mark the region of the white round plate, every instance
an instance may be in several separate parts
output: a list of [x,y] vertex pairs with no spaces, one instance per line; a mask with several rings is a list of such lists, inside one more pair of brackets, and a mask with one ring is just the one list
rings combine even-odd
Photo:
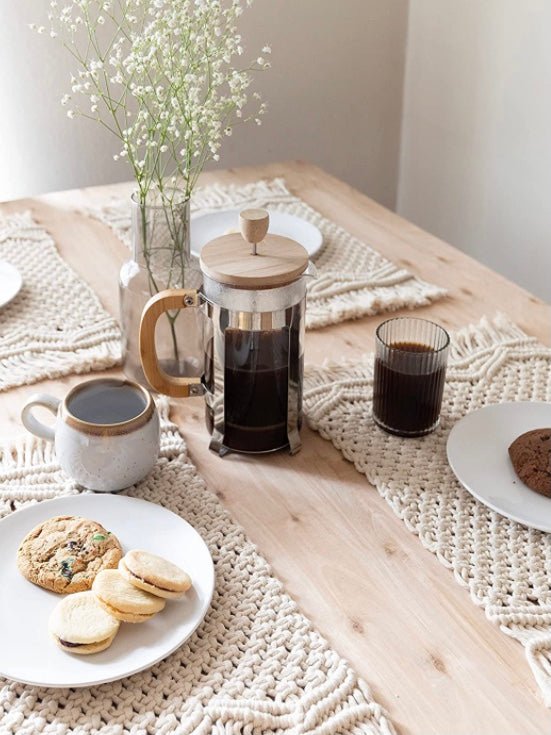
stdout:
[[15,266],[4,260],[0,260],[0,308],[8,304],[19,292],[22,286],[22,279],[21,275]]
[[480,501],[495,511],[524,525],[551,533],[551,500],[531,490],[516,475],[508,454],[508,447],[520,435],[532,429],[551,427],[551,404],[540,402],[515,402],[490,405],[467,415],[454,426],[449,435],[447,445],[448,460],[454,473],[467,490]]
[[[239,209],[209,213],[192,218],[191,227],[191,252],[198,257],[203,246],[211,240],[231,232],[239,232]],[[307,221],[294,215],[271,210],[268,208],[270,219],[269,233],[284,236],[297,241],[306,249],[310,257],[314,256],[321,248],[323,244],[323,236],[319,229]]]
[[[138,499],[122,496],[89,493],[41,502],[11,514],[0,522],[0,675],[20,682],[47,687],[85,687],[116,680],[146,669],[170,654],[186,641],[202,621],[209,607],[214,587],[214,569],[208,548],[200,536],[185,520],[161,506]],[[122,623],[114,642],[106,651],[86,656],[72,655],[59,649],[48,634],[48,617],[61,596],[38,587],[23,578],[16,568],[16,552],[23,537],[37,524],[55,515],[78,515],[98,521],[119,538],[124,551],[138,547],[165,557],[184,568],[192,578],[193,586],[181,600],[168,600],[165,609],[147,622],[139,624]]]

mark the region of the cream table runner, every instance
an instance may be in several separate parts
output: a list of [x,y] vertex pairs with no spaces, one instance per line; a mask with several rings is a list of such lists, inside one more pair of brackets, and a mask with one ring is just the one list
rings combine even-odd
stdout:
[[551,535],[527,528],[493,512],[464,490],[453,474],[447,462],[446,443],[451,428],[462,416],[488,404],[510,401],[551,401],[551,349],[543,346],[502,317],[456,331],[453,337],[440,427],[432,435],[419,439],[405,439],[389,435],[378,429],[371,418],[372,398],[372,358],[366,357],[362,363],[333,365],[309,369],[306,382],[305,404],[310,425],[333,444],[365,475],[404,523],[445,566],[452,570],[457,581],[468,589],[474,603],[483,607],[489,620],[500,625],[503,632],[522,643],[532,670],[542,691],[546,705],[551,707]]
[[[272,733],[280,735],[393,734],[395,730],[365,684],[300,613],[253,544],[207,488],[187,456],[185,444],[175,425],[168,422],[164,402],[160,459],[152,475],[128,494],[157,502],[185,518],[202,534],[214,559],[217,583],[210,611],[202,625],[178,651],[146,671],[120,681],[90,688],[71,690],[40,689],[0,679],[0,732],[4,735],[168,735],[174,733],[181,735],[265,735]],[[35,439],[23,439],[0,456],[0,515],[5,515],[26,504],[78,491],[62,474],[51,446]]]
[[49,378],[107,368],[117,363],[121,356],[120,333],[117,323],[103,308],[93,292],[61,258],[50,235],[33,220],[28,211],[0,218],[0,257],[14,265],[22,274],[23,284],[20,292],[10,304],[0,310],[0,391],[16,386]]
[[[193,195],[191,205],[192,214],[202,214],[218,210],[249,207],[268,207],[273,210],[290,213],[309,221],[321,230],[325,246],[314,259],[319,277],[308,285],[307,328],[318,328],[346,320],[404,308],[413,308],[428,304],[446,295],[445,289],[418,279],[406,270],[397,266],[341,227],[324,217],[288,190],[282,178],[269,181],[261,181],[242,186],[231,185],[227,186],[214,185],[198,189]],[[117,199],[102,207],[89,210],[89,214],[108,224],[125,244],[130,245],[130,208],[128,199]]]

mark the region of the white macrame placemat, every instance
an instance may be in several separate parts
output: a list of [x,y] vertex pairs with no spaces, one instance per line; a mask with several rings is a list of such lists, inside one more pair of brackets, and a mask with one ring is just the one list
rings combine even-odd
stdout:
[[[324,217],[288,190],[282,178],[269,181],[261,181],[242,186],[231,185],[227,186],[214,185],[197,189],[192,196],[191,209],[193,215],[226,209],[249,207],[268,207],[273,210],[290,213],[309,221],[321,230],[324,240],[324,247],[314,259],[319,277],[308,284],[308,302],[306,322],[308,328],[318,328],[350,319],[406,308],[411,309],[428,304],[443,297],[446,293],[445,289],[418,279],[406,270],[397,266],[341,227]],[[88,210],[89,214],[109,225],[121,240],[130,246],[130,200],[117,199],[102,207]]]
[[104,369],[118,363],[121,355],[120,331],[117,322],[106,312],[93,292],[61,258],[50,235],[33,220],[28,211],[0,218],[0,259],[8,261],[20,271],[23,281],[22,289],[12,302],[0,310],[0,391],[16,386],[69,374]]
[[440,427],[434,433],[421,439],[401,438],[389,435],[377,428],[372,419],[372,358],[353,364],[330,365],[307,370],[305,401],[309,424],[328,440],[365,475],[404,523],[442,563],[453,571],[457,581],[468,588],[473,601],[484,608],[488,618],[499,625],[504,632],[522,643],[532,670],[542,691],[546,705],[551,707],[551,535],[527,528],[492,511],[469,494],[456,479],[447,462],[446,443],[451,428],[461,417],[485,405],[510,401],[551,401],[551,349],[543,346],[499,315],[492,321],[486,319],[453,334]]
[[[184,442],[175,425],[167,423],[164,403],[160,460],[150,477],[127,494],[162,504],[191,523],[205,539],[215,562],[216,587],[210,611],[202,625],[179,650],[150,669],[123,680],[86,689],[41,689],[0,679],[0,732],[4,735],[230,735],[338,735],[393,735],[394,728],[370,693],[369,688],[300,613],[253,544],[207,488],[187,456]],[[39,440],[23,438],[19,444],[5,450],[0,459],[0,515],[5,515],[29,503],[76,492],[75,486],[62,475],[52,447]]]

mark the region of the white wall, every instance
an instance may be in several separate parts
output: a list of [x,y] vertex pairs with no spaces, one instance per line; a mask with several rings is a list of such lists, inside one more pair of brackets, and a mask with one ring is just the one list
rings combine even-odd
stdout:
[[[227,141],[219,166],[234,166],[294,158],[313,161],[388,205],[395,206],[398,171],[399,144],[408,0],[258,0],[243,17],[242,32],[250,51],[271,44],[273,68],[260,76],[259,86],[270,106],[262,127],[245,126]],[[127,179],[130,175],[123,165],[112,160],[115,144],[91,121],[67,119],[58,101],[67,88],[68,60],[65,52],[46,36],[36,36],[26,25],[46,18],[48,0],[0,0],[0,167],[0,200],[42,192]]]
[[404,216],[483,261],[545,299],[551,298],[551,3],[547,0],[411,0],[409,22],[398,209]]

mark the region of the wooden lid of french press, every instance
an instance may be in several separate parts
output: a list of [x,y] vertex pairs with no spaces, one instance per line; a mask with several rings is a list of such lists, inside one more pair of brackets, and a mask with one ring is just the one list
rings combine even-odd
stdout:
[[308,253],[304,247],[290,238],[267,234],[269,226],[269,213],[264,209],[246,209],[239,214],[240,233],[233,233],[219,237],[204,245],[200,254],[200,263],[203,273],[220,283],[244,289],[263,289],[284,286],[298,279],[308,266]]

